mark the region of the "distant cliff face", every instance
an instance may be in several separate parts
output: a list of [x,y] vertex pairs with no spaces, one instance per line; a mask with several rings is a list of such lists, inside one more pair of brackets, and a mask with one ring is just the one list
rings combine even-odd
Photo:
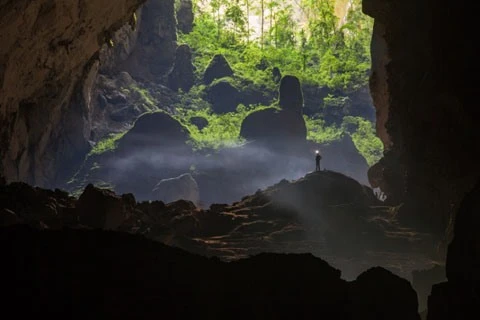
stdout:
[[377,112],[377,132],[384,142],[387,152],[381,164],[385,172],[384,182],[399,201],[404,203],[401,214],[404,219],[425,226],[440,235],[452,226],[453,217],[465,193],[470,190],[480,175],[480,167],[475,155],[480,149],[478,142],[480,135],[475,123],[480,115],[476,90],[466,81],[472,62],[478,60],[473,54],[473,45],[467,40],[474,36],[472,29],[466,26],[473,21],[462,5],[455,2],[447,2],[440,4],[428,1],[397,1],[363,0],[363,11],[376,19],[372,44],[372,59],[371,90]]

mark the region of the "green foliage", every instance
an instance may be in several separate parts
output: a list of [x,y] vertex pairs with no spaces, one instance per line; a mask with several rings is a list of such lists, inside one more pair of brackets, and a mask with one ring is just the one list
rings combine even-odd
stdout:
[[94,147],[93,147],[88,155],[89,156],[94,155],[98,155],[104,153],[108,151],[112,151],[116,149],[119,139],[121,139],[126,132],[127,131],[121,133],[117,133],[111,134],[109,136],[102,140],[98,141]]
[[[191,143],[195,149],[219,149],[225,147],[229,147],[242,144],[244,141],[239,135],[242,122],[250,113],[267,108],[266,106],[257,106],[247,107],[239,105],[236,112],[221,114],[212,113],[209,109],[187,109],[177,108],[177,112],[174,116],[178,121],[188,128],[191,134]],[[201,130],[190,122],[192,117],[203,117],[208,121],[208,125]]]
[[307,129],[307,139],[313,141],[317,143],[327,143],[338,140],[342,137],[344,133],[342,129],[335,126],[328,126],[323,119],[318,118],[314,119],[304,116],[305,121]]
[[131,94],[135,95],[138,100],[143,103],[147,110],[152,111],[156,109],[156,107],[157,103],[155,98],[153,98],[149,91],[147,89],[137,85],[133,85],[126,89],[129,90]]
[[370,166],[377,162],[383,156],[383,145],[379,138],[375,134],[375,129],[374,124],[367,120],[360,117],[356,117],[348,116],[344,117],[342,125],[338,126],[332,125],[328,126],[323,119],[312,119],[306,116],[304,116],[307,128],[307,139],[319,143],[327,143],[341,139],[345,134],[349,134],[356,147],[366,160]]
[[377,162],[383,155],[383,145],[380,139],[376,136],[374,124],[367,120],[359,117],[346,116],[344,119],[342,126],[344,131],[349,132],[355,145],[360,152],[365,158],[370,167]]
[[[195,26],[193,32],[179,36],[179,41],[190,45],[193,50],[196,69],[199,75],[203,73],[213,55],[219,53],[224,55],[238,75],[258,84],[272,87],[271,68],[275,66],[280,67],[282,73],[294,75],[304,82],[336,89],[352,90],[367,84],[370,61],[369,47],[373,20],[362,13],[360,0],[354,0],[343,24],[340,24],[334,13],[334,0],[304,0],[290,3],[281,1],[267,0],[236,0],[227,2],[223,0],[203,1],[197,0],[195,4]],[[252,39],[250,25],[252,12],[260,19],[263,32]],[[306,25],[300,29],[294,18],[294,13],[300,11],[305,13]],[[261,61],[267,61],[268,69],[257,68]],[[292,7],[293,3],[297,4],[297,8]]]

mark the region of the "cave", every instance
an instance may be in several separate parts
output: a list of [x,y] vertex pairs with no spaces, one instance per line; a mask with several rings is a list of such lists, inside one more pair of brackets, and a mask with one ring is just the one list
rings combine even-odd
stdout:
[[[478,219],[480,184],[476,153],[480,136],[474,122],[479,115],[470,75],[476,70],[473,45],[474,16],[462,1],[362,0],[360,11],[372,21],[367,86],[347,94],[311,85],[265,59],[250,61],[258,74],[269,74],[268,82],[245,82],[233,56],[217,54],[208,59],[205,73],[192,62],[202,51],[183,40],[201,24],[195,16],[196,0],[121,0],[117,1],[5,0],[0,2],[0,244],[2,251],[2,315],[62,317],[142,318],[160,316],[243,319],[248,317],[266,319],[285,317],[353,319],[477,319],[480,297]],[[355,112],[347,101],[362,101],[353,108],[375,122],[375,131],[384,151],[374,161],[361,156],[352,135],[345,134],[336,143],[323,144],[306,140],[312,127],[305,120],[316,106],[312,100],[330,101],[333,93],[344,108],[324,105],[324,123],[354,132],[362,122],[342,122],[344,112]],[[246,116],[233,127],[248,142],[211,151],[193,149],[190,137],[208,133],[214,120],[239,111]],[[289,39],[274,32],[263,39],[263,0],[260,47],[288,45]],[[224,41],[236,41],[241,29],[230,10],[231,33],[223,25]],[[188,113],[188,109],[199,110],[204,103],[211,105],[215,118]],[[299,69],[323,64],[316,55],[309,63],[299,58]],[[320,149],[322,170],[314,171],[314,153]],[[246,32],[247,44],[254,36]],[[183,123],[182,111],[190,117]],[[210,163],[225,163],[220,169]],[[259,159],[270,166],[260,167]]]

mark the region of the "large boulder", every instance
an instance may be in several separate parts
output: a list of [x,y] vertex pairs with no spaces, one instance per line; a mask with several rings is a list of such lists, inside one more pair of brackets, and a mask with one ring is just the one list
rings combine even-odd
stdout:
[[208,66],[205,71],[203,79],[205,84],[209,85],[216,79],[220,79],[220,78],[233,76],[234,73],[228,62],[224,56],[220,54],[216,54],[210,62]]
[[279,103],[280,107],[284,110],[293,110],[301,114],[303,106],[303,94],[301,85],[299,80],[296,76],[286,75],[281,79],[279,93]]
[[299,80],[296,77],[287,75],[282,78],[279,91],[279,105],[281,109],[270,108],[254,112],[247,116],[242,123],[240,134],[244,139],[258,141],[277,145],[279,141],[283,146],[287,146],[291,143],[295,144],[300,141],[305,142],[307,133],[306,125],[302,115],[303,101],[303,95]]
[[480,180],[478,180],[476,185],[465,197],[458,212],[455,220],[454,237],[448,248],[446,267],[446,275],[449,281],[433,285],[431,294],[428,299],[428,320],[471,319],[480,319],[480,313],[478,306],[480,295],[480,235],[478,231],[480,228]]
[[181,88],[184,92],[188,92],[194,84],[194,67],[192,63],[192,55],[191,50],[189,46],[185,44],[178,46],[176,51],[175,62],[173,67],[168,76],[169,86],[172,90],[177,91]]
[[195,204],[199,204],[200,198],[199,193],[199,189],[197,183],[190,173],[186,173],[176,177],[167,179],[163,179],[154,187],[153,191],[153,198],[156,200],[160,200],[166,203],[173,202],[179,200],[187,200],[192,202]]
[[421,320],[418,311],[417,295],[409,282],[405,279],[403,279],[383,268],[379,267],[374,267],[359,275],[356,280],[351,283],[349,292],[352,299],[352,313],[355,319],[360,319],[371,320],[375,319],[404,320]]
[[295,111],[289,110],[279,110],[275,108],[269,108],[250,113],[244,120],[241,126],[240,135],[247,140],[260,142],[271,143],[281,142],[281,143],[285,144],[293,140],[305,141],[307,133],[305,122],[302,116]]
[[226,78],[215,82],[211,84],[207,92],[207,100],[212,104],[212,110],[216,113],[223,113],[234,112],[240,102],[240,93],[236,87]]
[[208,126],[209,122],[206,118],[200,116],[190,117],[190,123],[194,125],[200,130]]
[[117,196],[112,190],[96,188],[92,184],[88,184],[84,191],[78,200],[76,207],[81,223],[90,227],[106,229],[115,229],[122,225],[131,215],[136,202],[132,195]]
[[178,6],[176,14],[177,20],[177,27],[182,33],[186,34],[190,33],[193,29],[194,16],[192,0],[180,0],[180,2]]
[[189,133],[187,129],[171,116],[161,111],[144,114],[137,119],[132,129],[131,129],[120,139],[118,148],[123,151],[131,151],[134,149],[142,148],[163,147],[169,146],[174,147],[179,147],[184,146],[189,137]]
[[368,185],[368,181],[367,172],[369,168],[368,164],[366,160],[359,151],[355,145],[350,135],[346,134],[343,137],[335,141],[323,144],[319,147],[322,155],[321,164],[321,168],[341,172],[355,179],[363,184]]

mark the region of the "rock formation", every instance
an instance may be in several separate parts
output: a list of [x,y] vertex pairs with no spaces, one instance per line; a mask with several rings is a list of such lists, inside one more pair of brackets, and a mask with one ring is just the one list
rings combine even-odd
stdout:
[[208,126],[209,122],[206,118],[198,116],[190,118],[190,122],[194,125],[200,130],[201,130],[207,126]]
[[139,21],[138,39],[133,50],[127,60],[120,64],[119,69],[128,71],[134,78],[156,82],[160,82],[165,74],[171,67],[174,62],[177,45],[176,42],[176,22],[174,4],[175,0],[148,0],[142,8],[141,16],[137,18]]
[[[300,253],[308,251],[318,256],[326,256],[328,261],[347,270],[344,275],[349,279],[355,278],[362,269],[381,264],[404,277],[409,277],[412,269],[428,268],[431,260],[425,253],[432,244],[429,236],[402,227],[391,213],[391,209],[382,207],[369,188],[344,175],[329,170],[310,174],[299,180],[290,182],[284,180],[272,186],[259,191],[232,204],[215,204],[200,210],[191,201],[180,200],[166,204],[161,201],[149,201],[137,202],[131,194],[118,195],[107,189],[88,185],[77,199],[60,190],[53,191],[31,187],[23,183],[12,183],[0,188],[0,224],[5,225],[27,224],[38,229],[61,230],[65,228],[90,229],[98,228],[137,234],[202,255],[219,257],[224,260],[234,260],[267,251]],[[189,176],[165,182],[157,187],[158,196],[169,196],[170,186],[180,192],[185,192],[196,197],[197,193]],[[130,186],[139,183],[149,186],[148,179],[136,170],[132,170],[125,178]],[[155,178],[155,171],[149,167],[147,173]],[[401,253],[406,254],[407,259],[401,257]],[[390,252],[399,252],[398,257]],[[116,183],[124,183],[119,178]],[[183,180],[190,181],[184,185]]]
[[137,150],[144,148],[148,149],[171,146],[179,149],[184,146],[189,137],[188,129],[183,126],[176,120],[166,113],[158,110],[157,112],[147,113],[138,118],[133,127],[120,139],[118,148],[120,152],[134,153]]
[[25,1],[9,1],[2,3],[0,30],[0,109],[0,170],[8,180],[21,180],[40,185],[54,184],[56,177],[68,170],[63,164],[72,165],[74,161],[89,148],[87,141],[89,133],[90,111],[84,102],[91,99],[90,90],[98,68],[98,53],[103,44],[109,41],[108,36],[128,22],[143,0],[99,1],[92,2],[76,1]]
[[478,143],[480,136],[476,123],[480,116],[477,106],[477,91],[467,78],[472,71],[471,61],[476,61],[476,53],[468,39],[475,37],[473,24],[475,20],[474,13],[464,8],[464,3],[443,1],[434,4],[428,1],[391,1],[363,0],[363,11],[375,18],[372,45],[372,72],[370,82],[372,95],[377,112],[377,131],[388,152],[384,164],[386,170],[395,174],[384,177],[391,190],[400,190],[401,194],[397,196],[398,203],[403,203],[399,216],[407,222],[434,232],[443,243],[443,253],[452,236],[454,217],[464,196],[473,186],[480,175],[477,155],[480,147]]
[[225,77],[231,77],[234,73],[230,66],[228,62],[222,54],[216,54],[212,59],[204,73],[203,79],[204,83],[208,85],[212,83],[215,79],[219,79]]
[[480,179],[474,188],[463,200],[457,215],[455,223],[454,237],[448,248],[448,252],[446,264],[446,276],[449,282],[444,282],[433,286],[431,294],[428,300],[428,320],[467,319],[475,319],[480,317],[478,306],[480,299],[480,237],[477,230],[480,226]]
[[186,173],[177,177],[165,179],[161,180],[154,188],[152,191],[153,195],[153,200],[159,200],[168,203],[180,200],[186,200],[198,205],[200,200],[199,191],[197,183],[190,173]]
[[319,145],[311,149],[319,149],[322,154],[321,166],[326,169],[341,172],[348,176],[354,178],[362,184],[369,185],[369,180],[365,173],[368,171],[368,164],[364,157],[361,155],[353,142],[351,137],[347,134],[338,140],[332,142]]
[[193,28],[194,18],[193,7],[192,0],[181,0],[178,6],[176,14],[177,22],[177,26],[178,30],[185,34],[187,34],[191,32]]
[[281,79],[279,91],[279,105],[282,110],[291,110],[300,114],[302,114],[303,103],[303,94],[299,79],[294,76],[286,75]]
[[[373,316],[373,319],[413,319],[420,320],[417,309],[418,305],[417,296],[410,283],[406,280],[394,275],[390,272],[382,268],[371,268],[360,275],[356,280],[352,282],[350,291],[353,296],[358,297],[352,301],[355,318],[362,319],[367,319]],[[361,292],[372,292],[372,295],[362,295]]]
[[[6,262],[2,267],[2,272],[7,275],[0,288],[3,298],[3,314],[15,313],[18,318],[30,318],[34,317],[83,319],[95,315],[103,319],[160,318],[199,318],[244,319],[251,318],[274,319],[285,318],[359,320],[384,319],[418,320],[418,315],[410,312],[416,308],[415,295],[407,283],[381,269],[369,270],[354,283],[340,279],[341,273],[324,261],[309,254],[295,255],[266,253],[231,263],[226,263],[195,255],[148,240],[140,236],[134,236],[122,233],[91,230],[38,231],[23,226],[4,229],[0,233],[0,249]],[[391,285],[389,293],[377,286],[379,280]],[[369,310],[363,307],[363,301],[369,301]],[[376,282],[365,283],[365,278]],[[378,319],[379,311],[384,317]],[[390,308],[391,312],[383,313]]]
[[96,188],[90,183],[79,198],[76,207],[79,213],[79,222],[82,224],[94,227],[108,230],[112,230],[116,229],[126,221],[131,215],[136,204],[135,198],[131,195],[116,196],[112,191],[105,189],[100,189]]
[[192,55],[190,47],[186,44],[182,44],[177,48],[175,56],[175,60],[174,65],[168,76],[169,87],[174,91],[183,90],[184,92],[188,92],[194,84],[194,67],[192,63]]
[[219,113],[219,114],[231,112],[235,112],[237,107],[240,102],[241,98],[241,94],[237,88],[229,80],[229,78],[223,78],[219,80],[214,82],[213,82],[207,90],[206,100],[211,103],[212,109],[215,113]]
[[302,115],[303,101],[303,97],[299,80],[295,77],[286,75],[282,78],[279,91],[279,104],[281,109],[270,108],[254,112],[247,116],[242,123],[240,135],[246,139],[256,141],[270,145],[284,146],[287,148],[299,142],[305,142],[307,132],[305,122]]

